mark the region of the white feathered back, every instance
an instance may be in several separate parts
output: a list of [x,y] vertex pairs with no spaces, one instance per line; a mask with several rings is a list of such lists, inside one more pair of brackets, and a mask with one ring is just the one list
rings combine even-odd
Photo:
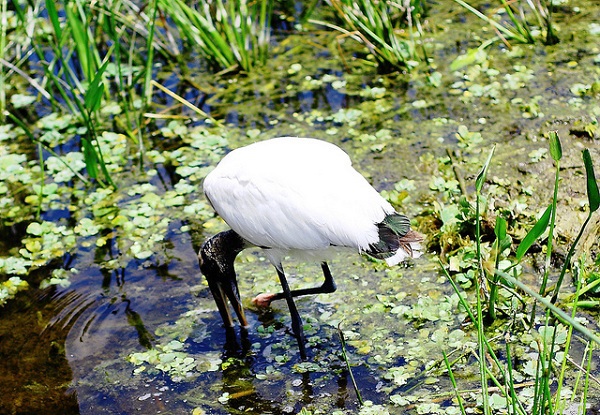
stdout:
[[386,214],[394,213],[394,209],[351,165],[351,160],[345,152],[333,144],[320,140],[305,138],[279,137],[240,148],[229,153],[204,180],[204,191],[216,211],[234,231],[253,244],[265,248],[273,248],[269,258],[278,266],[282,255],[293,254],[297,251],[316,251],[327,250],[331,245],[353,248],[362,252],[379,239],[376,224],[382,221]]

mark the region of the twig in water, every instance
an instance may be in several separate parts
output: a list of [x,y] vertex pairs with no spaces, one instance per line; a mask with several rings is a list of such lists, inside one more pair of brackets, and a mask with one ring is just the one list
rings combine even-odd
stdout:
[[338,325],[338,333],[341,341],[342,355],[347,367],[350,378],[353,386],[357,395],[358,400],[361,406],[363,405],[363,401],[352,371],[346,352],[346,346],[345,339],[343,333],[341,329],[341,321]]
[[467,197],[468,195],[463,177],[458,167],[458,164],[455,159],[452,151],[446,148],[446,152],[450,160],[454,174],[459,184],[459,187],[463,196]]

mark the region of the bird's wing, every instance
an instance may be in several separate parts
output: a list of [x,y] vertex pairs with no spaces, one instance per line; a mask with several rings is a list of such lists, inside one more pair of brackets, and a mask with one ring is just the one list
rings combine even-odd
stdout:
[[284,249],[314,250],[327,248],[331,245],[352,247],[363,251],[379,238],[375,224],[383,219],[386,213],[390,213],[394,210],[351,165],[350,159],[344,152],[335,146],[315,140],[308,145],[304,142],[296,146],[292,143],[295,139],[288,139],[286,150],[258,149],[256,144],[230,153],[206,179],[204,185],[205,193],[221,217],[241,236],[257,246]]

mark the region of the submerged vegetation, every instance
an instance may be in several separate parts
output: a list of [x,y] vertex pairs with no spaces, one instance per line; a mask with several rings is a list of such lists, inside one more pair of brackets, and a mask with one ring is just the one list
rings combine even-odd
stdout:
[[[159,406],[182,414],[253,412],[323,414],[447,413],[581,414],[600,405],[597,361],[600,272],[598,165],[600,66],[598,11],[593,1],[575,6],[567,0],[497,1],[345,1],[274,2],[266,0],[152,1],[0,1],[0,318],[1,356],[16,360],[14,322],[22,322],[23,338],[35,337],[45,360],[69,357],[79,408],[151,412]],[[285,307],[265,311],[252,308],[250,333],[227,340],[206,285],[200,278],[194,252],[205,237],[225,228],[201,194],[202,179],[228,150],[256,140],[283,135],[312,136],[336,142],[395,206],[417,218],[414,225],[428,236],[428,256],[402,268],[389,269],[379,262],[333,263],[342,276],[338,294],[298,302],[312,358],[302,362],[285,328],[289,323]],[[29,401],[29,412],[66,413],[59,403],[67,387],[63,380],[40,389],[39,367],[23,373],[0,370],[1,411],[12,412]],[[239,266],[241,292],[277,291],[277,283],[259,252],[242,255]],[[297,285],[314,284],[310,265],[295,264]]]

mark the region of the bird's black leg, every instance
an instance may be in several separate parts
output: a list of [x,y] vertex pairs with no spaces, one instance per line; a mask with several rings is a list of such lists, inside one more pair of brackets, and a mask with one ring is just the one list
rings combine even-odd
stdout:
[[321,287],[321,293],[330,293],[335,292],[337,288],[330,271],[328,266],[326,262],[322,262],[321,265],[325,279],[325,280]]
[[[291,296],[294,297],[316,294],[326,293],[330,293],[335,292],[337,288],[330,271],[328,266],[326,262],[322,262],[321,265],[325,279],[321,286],[301,289],[291,290]],[[282,292],[274,294],[268,298],[269,302],[285,298],[285,293]]]
[[286,299],[290,313],[292,322],[292,328],[295,336],[296,336],[299,347],[300,355],[304,361],[307,357],[305,343],[305,338],[302,325],[302,321],[299,314],[293,298],[292,292],[289,287],[287,280],[283,271],[278,268],[277,271],[283,291],[283,297]]

